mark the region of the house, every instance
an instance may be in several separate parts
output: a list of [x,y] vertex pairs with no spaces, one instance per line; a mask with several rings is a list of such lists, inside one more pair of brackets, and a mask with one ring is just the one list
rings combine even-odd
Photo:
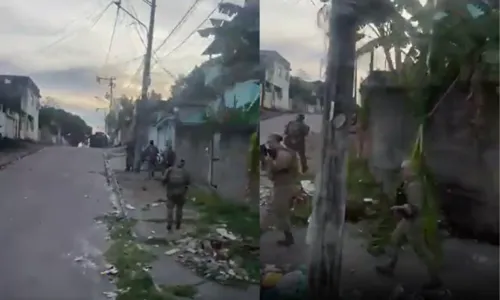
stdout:
[[8,75],[0,75],[0,134],[5,137],[16,139],[24,139],[39,140],[39,134],[38,121],[40,106],[41,108],[40,99],[41,97],[39,89],[30,77],[26,76]]
[[[166,102],[166,106],[161,111],[157,110],[156,119],[151,124],[149,131],[149,139],[155,141],[160,151],[165,149],[167,141],[172,145],[178,157],[186,160],[186,169],[198,183],[206,184],[213,187],[224,198],[239,201],[246,199],[248,148],[251,134],[256,130],[259,120],[260,85],[258,80],[247,80],[227,87],[224,94],[214,99],[187,99],[175,98]],[[201,66],[205,73],[205,83],[208,84],[217,77],[217,73],[221,70],[217,63],[210,62]],[[239,124],[229,123],[222,125],[228,117],[243,116],[246,124]],[[231,184],[227,183],[227,178],[231,178]]]
[[290,110],[291,106],[289,94],[290,84],[290,73],[291,69],[290,64],[285,58],[276,51],[272,50],[260,50],[260,60],[265,69],[265,82],[262,87],[263,91],[261,94],[261,108],[284,110]]

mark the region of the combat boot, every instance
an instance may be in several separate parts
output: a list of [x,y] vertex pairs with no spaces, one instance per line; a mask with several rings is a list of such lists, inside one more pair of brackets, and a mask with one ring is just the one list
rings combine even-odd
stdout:
[[285,238],[286,239],[277,241],[277,244],[280,246],[288,247],[294,244],[294,239],[293,234],[289,231],[284,231],[284,234]]
[[172,224],[168,224],[166,228],[168,232],[169,230],[169,232],[172,231]]
[[179,230],[181,227],[181,221],[177,221],[176,224],[176,228],[175,226],[176,230]]

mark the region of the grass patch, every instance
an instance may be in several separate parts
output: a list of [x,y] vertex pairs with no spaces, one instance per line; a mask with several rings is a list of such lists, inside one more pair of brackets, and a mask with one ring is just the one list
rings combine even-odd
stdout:
[[[259,239],[260,235],[259,219],[260,220],[259,212],[253,210],[248,206],[233,203],[227,200],[222,199],[214,193],[200,189],[192,189],[189,194],[190,203],[194,205],[200,214],[200,221],[207,224],[226,224],[228,229],[228,230],[245,238]],[[193,197],[196,201],[192,201]]]
[[116,300],[135,300],[139,299],[158,300],[175,300],[177,296],[169,290],[156,286],[148,270],[150,264],[158,258],[155,255],[139,244],[134,238],[132,230],[137,221],[118,217],[114,215],[107,215],[95,219],[103,222],[107,225],[111,242],[109,247],[105,254],[106,260],[116,268],[118,272],[113,278],[117,288],[117,295]]
[[244,241],[235,243],[229,250],[229,256],[239,264],[243,268],[246,270],[250,278],[256,280],[260,278],[260,265],[258,251],[250,251],[245,247],[245,243],[253,245],[257,244],[260,239],[260,219],[259,212],[252,210],[249,206],[236,204],[226,200],[222,199],[214,193],[200,189],[192,189],[189,195],[189,204],[195,206],[200,215],[199,221],[197,228],[197,234],[201,235],[205,235],[211,231],[211,226],[218,224],[226,224],[228,230],[233,233],[242,237]]
[[164,291],[173,295],[177,297],[189,298],[193,299],[197,294],[198,293],[198,289],[193,285],[177,285],[169,286],[161,285],[160,288]]
[[[371,173],[366,159],[349,157],[347,181],[348,197],[346,208],[346,220],[352,223],[356,223],[360,221],[365,221],[366,231],[369,235],[368,251],[375,256],[383,253],[386,246],[390,240],[390,235],[395,226],[396,222],[390,210],[393,202],[383,191],[381,185],[375,181],[375,179]],[[376,202],[367,202],[363,200],[366,198],[371,198]]]

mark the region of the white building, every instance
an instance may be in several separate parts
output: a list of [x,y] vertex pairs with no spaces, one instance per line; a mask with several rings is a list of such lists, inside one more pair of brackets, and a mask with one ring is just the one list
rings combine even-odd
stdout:
[[31,78],[26,76],[6,75],[0,75],[0,134],[4,137],[16,139],[29,139],[37,141],[39,138],[39,126],[38,122],[40,106],[40,91]]
[[287,110],[291,110],[291,105],[289,96],[290,80],[290,62],[288,61],[276,51],[270,50],[260,50],[260,62],[265,66],[265,82],[263,86],[263,90],[261,93],[261,107],[270,109]]

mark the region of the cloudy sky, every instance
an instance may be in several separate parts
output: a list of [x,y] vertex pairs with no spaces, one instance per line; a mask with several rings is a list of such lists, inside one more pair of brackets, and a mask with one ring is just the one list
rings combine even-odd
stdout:
[[[299,76],[307,80],[316,80],[321,78],[324,69],[321,68],[321,63],[326,56],[326,40],[324,31],[317,26],[317,16],[322,4],[319,0],[261,0],[261,49],[276,50],[285,58],[291,62],[292,74]],[[366,77],[369,66],[369,56],[367,55],[358,59],[358,66],[357,75],[359,84],[362,78]],[[384,69],[384,62],[382,53],[375,52],[375,68]],[[366,32],[368,40],[374,34]],[[361,45],[367,40],[362,40],[358,43]]]
[[[108,52],[117,7],[111,6],[103,13],[110,0],[39,0],[35,1],[1,0],[0,5],[0,37],[3,45],[0,49],[0,73],[32,76],[41,89],[43,97],[53,97],[60,107],[82,116],[90,126],[102,129],[104,112],[95,109],[107,107],[107,103],[95,97],[104,97],[107,87],[96,82],[95,76],[115,76],[117,80],[117,94],[139,95],[142,56],[145,51],[136,27],[144,39],[146,33],[127,15],[120,13],[111,51]],[[261,0],[261,48],[276,50],[291,62],[293,72],[307,79],[317,79],[320,75],[320,62],[325,53],[323,32],[316,26],[316,15],[321,5],[319,0]],[[192,68],[208,58],[200,55],[210,41],[195,34],[183,42],[213,10],[219,0],[201,0],[187,20],[157,53],[160,63],[154,66],[152,74],[153,88],[167,95],[175,76],[188,73]],[[173,1],[159,1],[156,17],[154,48],[158,47],[195,0]],[[141,0],[122,0],[123,6],[145,23],[149,20],[149,7]],[[240,4],[244,0],[226,0]],[[174,48],[178,49],[167,55]]]
[[[115,76],[117,80],[117,94],[126,93],[130,95],[138,95],[141,75],[138,71],[145,49],[130,17],[120,12],[113,45],[106,61],[117,7],[112,6],[103,14],[104,9],[111,2],[107,0],[39,0],[35,1],[1,0],[0,5],[0,38],[2,42],[0,49],[0,72],[4,74],[30,75],[40,87],[43,97],[54,97],[60,107],[81,116],[93,127],[103,128],[103,112],[95,109],[108,107],[105,101],[94,98],[104,96],[107,87],[96,82],[95,76]],[[195,66],[207,58],[200,55],[210,41],[195,34],[173,53],[167,56],[170,51],[178,46],[210,13],[215,7],[218,0],[202,0],[187,20],[157,53],[161,63],[153,67],[152,78],[153,88],[167,95],[174,76],[187,73]],[[155,31],[154,48],[161,44],[194,1],[158,1]],[[149,19],[149,7],[141,0],[122,0],[123,6],[137,15],[142,22],[147,23]],[[102,13],[102,18],[93,26],[95,22]],[[144,39],[145,30],[139,29]],[[242,0],[230,0],[237,3]]]

